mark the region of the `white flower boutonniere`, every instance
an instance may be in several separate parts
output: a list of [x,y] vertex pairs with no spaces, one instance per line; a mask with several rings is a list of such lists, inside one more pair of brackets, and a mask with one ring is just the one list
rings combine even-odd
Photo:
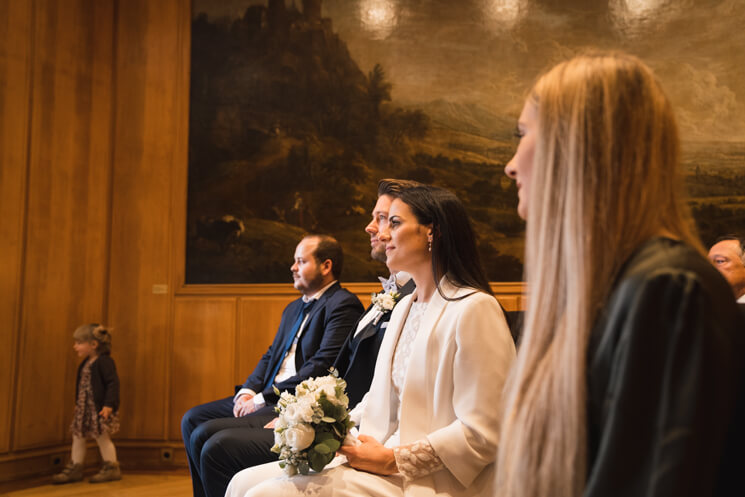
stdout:
[[378,314],[373,322],[376,324],[385,312],[390,311],[394,308],[397,302],[401,299],[402,295],[398,292],[394,290],[386,292],[381,292],[376,294],[372,294],[371,302]]

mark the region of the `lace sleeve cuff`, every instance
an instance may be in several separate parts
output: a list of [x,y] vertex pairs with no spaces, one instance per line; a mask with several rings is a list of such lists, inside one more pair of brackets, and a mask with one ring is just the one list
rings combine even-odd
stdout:
[[407,480],[413,480],[430,474],[443,468],[444,465],[429,442],[425,438],[411,444],[399,446],[393,449],[397,467],[399,472]]

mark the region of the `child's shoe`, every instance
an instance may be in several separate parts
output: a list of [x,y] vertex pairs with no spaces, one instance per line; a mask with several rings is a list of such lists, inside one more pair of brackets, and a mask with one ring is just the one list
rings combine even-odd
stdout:
[[89,483],[98,483],[110,481],[121,480],[121,474],[119,464],[120,463],[116,462],[104,461],[102,466],[99,472],[95,475],[90,478]]
[[65,468],[61,472],[57,474],[52,477],[52,484],[59,484],[75,482],[83,480],[83,464],[76,464],[70,461]]

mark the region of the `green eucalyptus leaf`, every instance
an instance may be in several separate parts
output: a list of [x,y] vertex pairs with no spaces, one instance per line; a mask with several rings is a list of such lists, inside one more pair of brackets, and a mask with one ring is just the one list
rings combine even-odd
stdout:
[[[318,444],[321,445],[326,446],[329,450],[331,452],[335,452],[340,448],[341,444],[338,440],[334,439],[328,439],[323,442],[323,444]],[[316,448],[318,447],[317,445]]]
[[326,463],[326,458],[321,454],[311,450],[308,454],[308,462],[310,466],[314,471],[319,472],[325,467]]
[[331,450],[328,444],[330,442],[334,439],[330,439],[318,444],[314,446],[313,450],[319,453],[324,455],[328,454],[332,451]]

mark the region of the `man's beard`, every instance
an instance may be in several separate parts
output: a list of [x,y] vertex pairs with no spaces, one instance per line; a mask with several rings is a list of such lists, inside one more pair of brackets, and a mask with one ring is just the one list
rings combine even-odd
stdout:
[[381,247],[382,243],[379,246],[371,250],[371,258],[376,261],[381,262],[385,264],[387,260],[386,252],[385,250],[385,246]]

